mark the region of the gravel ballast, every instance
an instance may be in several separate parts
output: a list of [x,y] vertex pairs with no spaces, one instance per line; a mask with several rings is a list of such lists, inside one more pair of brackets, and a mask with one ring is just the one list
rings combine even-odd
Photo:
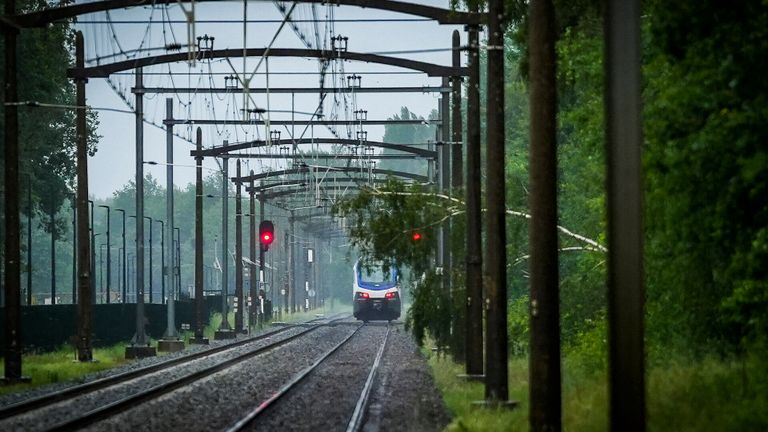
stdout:
[[[270,431],[345,431],[387,329],[387,323],[370,323],[362,327],[360,322],[348,320],[341,323],[320,327],[282,346],[255,356],[189,385],[142,404],[114,417],[95,423],[86,429],[91,431],[182,430],[189,432],[227,429],[360,327],[359,331],[290,392],[258,418],[249,430]],[[402,324],[390,324],[390,332],[366,411],[363,431],[439,431],[449,423],[450,418],[431,376],[428,365]],[[137,379],[125,385],[84,395],[42,410],[0,422],[0,430],[45,430],[68,419],[75,413],[82,413],[123,397],[191,373],[306,330],[300,327],[290,329],[265,339]],[[129,365],[89,376],[86,381],[142,367],[209,347],[193,345],[184,352],[138,361]],[[60,385],[1,399],[6,404],[66,387]],[[212,346],[227,345],[233,341],[212,341]]]

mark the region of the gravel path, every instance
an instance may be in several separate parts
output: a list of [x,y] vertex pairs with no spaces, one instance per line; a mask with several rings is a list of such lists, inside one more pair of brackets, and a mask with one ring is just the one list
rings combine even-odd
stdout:
[[372,326],[366,325],[346,344],[333,354],[308,376],[302,382],[255,422],[250,430],[257,431],[344,431],[354,409],[378,350],[383,340],[387,330],[385,326]]
[[442,431],[450,421],[450,416],[431,375],[429,367],[410,334],[405,331],[402,326],[398,325],[392,329],[377,377],[375,381],[363,430],[364,432],[387,431]]
[[174,430],[195,431],[222,430],[258,403],[272,395],[290,377],[309,365],[317,358],[353,331],[354,327],[345,325],[317,329],[295,341],[202,380],[193,385],[178,390],[108,420],[100,422],[85,430],[96,431],[134,431],[139,430],[170,431]]

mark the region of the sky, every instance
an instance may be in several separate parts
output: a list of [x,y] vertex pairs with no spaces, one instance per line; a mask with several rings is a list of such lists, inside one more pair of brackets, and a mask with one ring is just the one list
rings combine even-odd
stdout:
[[[460,30],[463,45],[467,35],[460,26],[441,25],[431,21],[409,22],[370,22],[365,19],[413,19],[407,15],[354,7],[316,5],[316,16],[323,21],[316,28],[311,23],[298,23],[300,30],[314,43],[327,44],[331,33],[348,37],[348,51],[367,53],[398,53],[389,55],[446,65],[451,63],[451,39],[453,30]],[[76,28],[84,32],[87,66],[125,60],[127,56],[165,55],[164,46],[171,42],[186,44],[188,29],[181,6],[175,4],[168,7],[144,7],[80,16]],[[89,161],[89,192],[98,199],[107,198],[135,177],[135,115],[111,110],[132,111],[111,86],[115,87],[133,104],[133,96],[130,90],[136,80],[131,71],[107,79],[96,78],[89,80],[86,91],[88,104],[99,112],[98,151]],[[278,34],[279,22],[243,24],[232,22],[204,22],[209,21],[240,21],[246,13],[249,20],[283,20],[274,2],[248,1],[245,13],[243,2],[196,3],[194,34],[198,36],[209,35],[215,38],[214,49],[243,48],[244,34],[249,48],[264,48],[274,39],[273,48],[305,48],[296,32],[286,24]],[[230,63],[223,61],[155,65],[144,69],[144,86],[149,87],[224,87],[224,75],[236,72],[242,76],[255,70],[259,59],[233,58]],[[165,98],[173,98],[174,117],[178,119],[237,119],[244,104],[243,95],[176,94],[147,94],[144,99],[145,120],[161,126],[165,115]],[[362,87],[391,86],[438,86],[441,78],[431,78],[423,74],[399,74],[408,70],[349,61],[333,62],[326,76],[325,87],[339,86],[338,81],[354,72],[377,72],[377,74],[362,74]],[[426,117],[439,104],[436,94],[409,93],[405,94],[360,94],[345,102],[350,116],[354,108],[368,110],[368,119],[387,119],[405,106],[417,114]],[[267,87],[265,69],[270,70],[269,87],[318,87],[318,60],[312,59],[274,57],[260,65],[251,83],[252,87]],[[317,108],[318,95],[292,95],[252,95],[256,106],[265,108],[269,104],[271,119],[290,119],[290,114],[273,111],[290,111],[293,103],[296,111],[312,113]],[[203,147],[220,146],[226,139],[231,143],[265,136],[265,128],[252,126],[203,126]],[[174,140],[174,182],[178,188],[194,181],[194,159],[188,154],[194,144],[177,136]],[[144,161],[166,162],[166,135],[164,129],[144,124]],[[280,168],[283,162],[272,160],[247,160],[243,169],[258,172]],[[317,126],[304,131],[298,126],[294,132],[297,137],[303,132],[305,137],[329,137],[330,133],[323,127]],[[303,4],[296,7],[291,16],[299,20],[312,18],[312,6]],[[144,170],[165,184],[165,165],[145,165]],[[367,126],[368,140],[382,140],[384,126]],[[192,127],[180,126],[173,131],[189,139],[195,135]],[[448,1],[429,0],[418,3],[447,8]],[[218,167],[214,160],[206,159],[204,164],[212,174]],[[328,95],[324,107],[326,114],[333,109],[333,100]],[[343,100],[338,100],[339,119],[345,118]],[[442,51],[420,53],[401,53],[407,51],[434,49]],[[281,130],[283,139],[290,136],[289,127]],[[331,16],[338,21],[331,27],[326,23]],[[234,160],[230,166],[230,174],[234,176]],[[297,114],[296,119],[307,119],[307,115]],[[292,72],[281,75],[274,72]]]

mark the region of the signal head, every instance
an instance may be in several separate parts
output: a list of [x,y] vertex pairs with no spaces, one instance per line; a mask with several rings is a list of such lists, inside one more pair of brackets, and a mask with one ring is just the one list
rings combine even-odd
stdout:
[[259,240],[262,247],[265,251],[268,250],[269,245],[274,241],[274,226],[272,222],[265,220],[260,223],[259,228]]

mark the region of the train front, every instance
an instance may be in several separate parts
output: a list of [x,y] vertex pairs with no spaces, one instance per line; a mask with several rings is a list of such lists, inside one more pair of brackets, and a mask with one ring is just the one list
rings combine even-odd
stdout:
[[399,280],[398,271],[394,268],[390,268],[388,272],[384,272],[380,265],[368,267],[362,265],[358,262],[354,267],[355,279],[353,298],[354,315],[357,319],[365,321],[374,320],[393,320],[400,317],[401,309],[401,298],[398,284]]

